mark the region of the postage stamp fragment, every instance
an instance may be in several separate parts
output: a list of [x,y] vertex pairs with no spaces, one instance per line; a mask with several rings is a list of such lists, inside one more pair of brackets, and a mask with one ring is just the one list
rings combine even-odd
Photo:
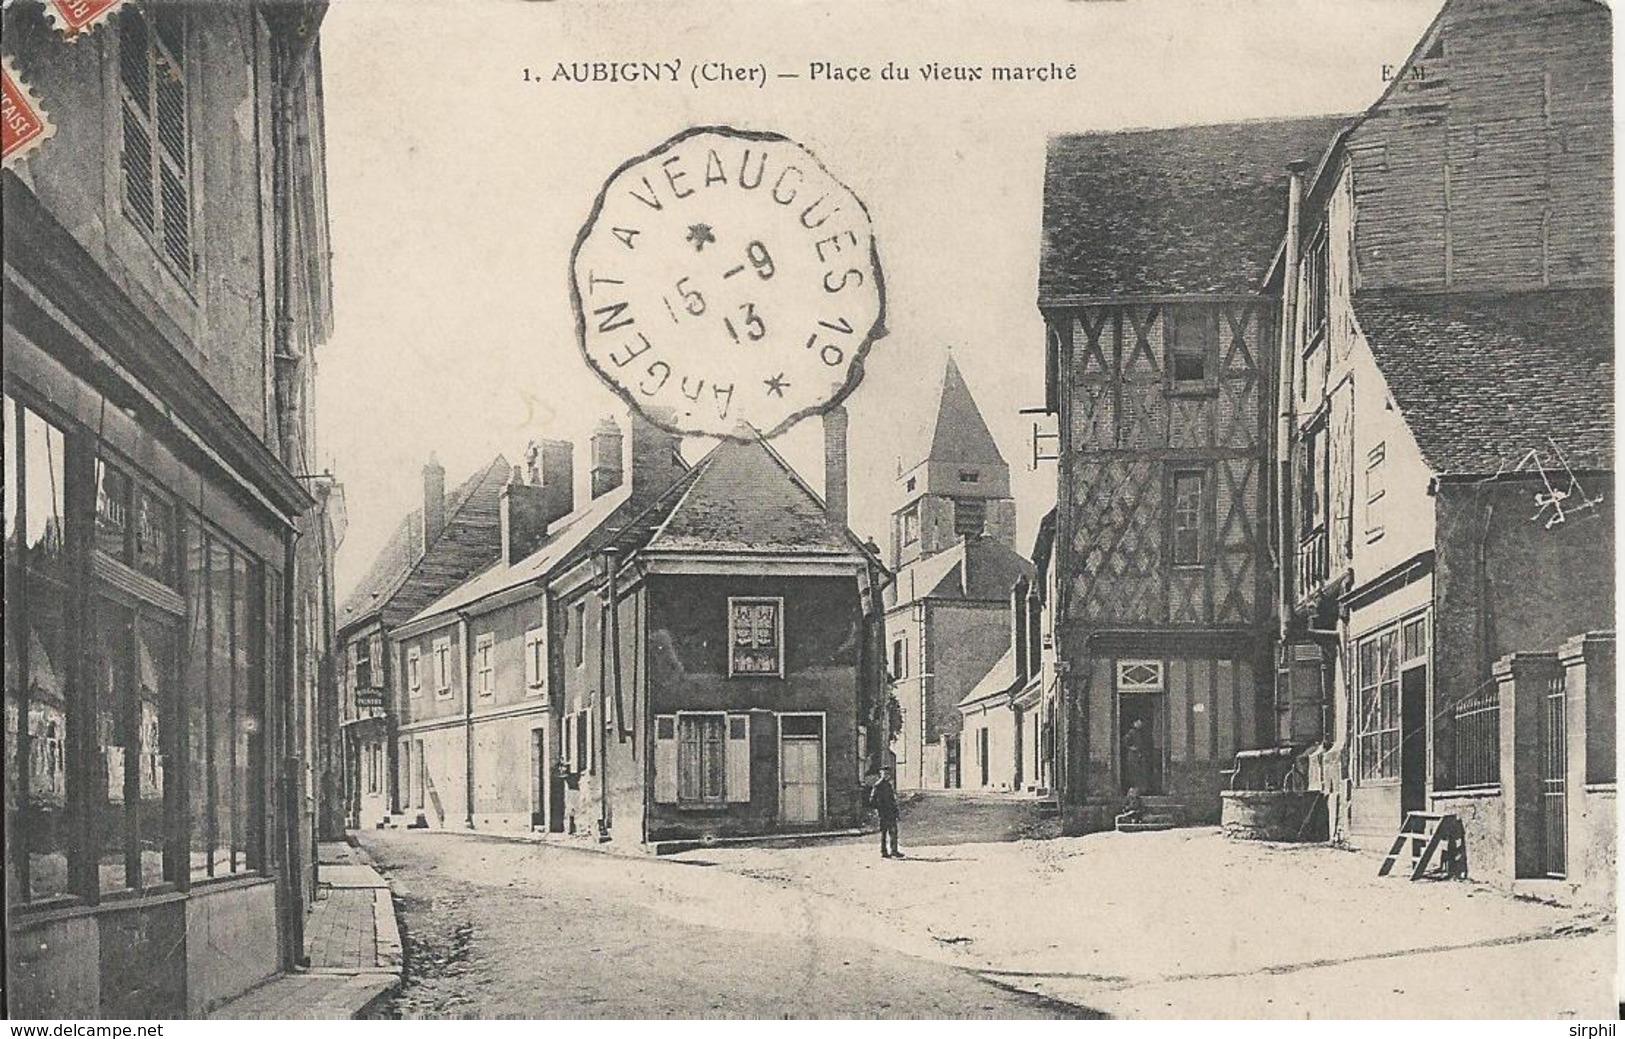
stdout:
[[54,133],[54,128],[39,102],[19,76],[10,59],[0,59],[0,124],[0,167],[11,169],[24,157]]
[[678,134],[650,152],[626,162],[608,179],[576,241],[571,267],[571,290],[580,345],[589,364],[616,392],[658,424],[684,434],[740,436],[742,423],[756,434],[772,436],[839,402],[859,383],[867,350],[884,332],[884,285],[871,223],[863,203],[802,145],[776,133],[701,126]]
[[125,0],[45,0],[45,11],[52,24],[71,40],[81,33],[94,28],[106,20]]

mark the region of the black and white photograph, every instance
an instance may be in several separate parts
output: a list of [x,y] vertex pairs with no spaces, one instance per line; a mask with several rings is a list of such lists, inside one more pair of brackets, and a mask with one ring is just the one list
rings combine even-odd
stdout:
[[58,1027],[10,1035],[160,1036],[191,1021],[918,1021],[1383,1022],[1401,1035],[1436,1035],[1441,1021],[1546,1022],[1544,1034],[1605,1038],[1621,1015],[1615,653],[1614,10],[1596,0],[9,0],[3,3],[4,972],[0,1016]]

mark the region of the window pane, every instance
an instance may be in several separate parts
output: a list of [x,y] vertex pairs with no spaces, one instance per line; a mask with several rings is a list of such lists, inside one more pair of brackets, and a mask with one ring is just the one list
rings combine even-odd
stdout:
[[232,560],[233,673],[231,688],[231,726],[232,740],[230,782],[232,827],[231,831],[232,873],[247,870],[247,851],[251,838],[248,817],[248,806],[250,795],[250,758],[249,743],[250,727],[251,645],[249,621],[251,616],[250,585],[246,560],[234,552]]
[[214,818],[211,799],[209,759],[211,746],[208,713],[211,664],[208,552],[206,540],[196,523],[189,522],[186,527],[184,564],[188,606],[182,678],[187,714],[188,747],[187,778],[189,805],[190,875],[195,880],[211,876]]
[[173,585],[175,581],[175,546],[176,520],[173,506],[146,488],[137,488],[134,497],[134,565],[141,572],[167,585]]
[[26,484],[23,494],[27,528],[24,549],[28,567],[60,578],[63,561],[63,523],[65,495],[64,443],[62,433],[30,411],[24,409],[23,429]]
[[137,701],[133,663],[133,619],[127,609],[99,599],[93,604],[91,620],[90,658],[96,701],[96,738],[102,754],[106,785],[93,796],[97,835],[100,845],[99,882],[102,893],[120,891],[139,885],[138,845],[135,824],[139,793],[136,744],[131,715]]
[[210,654],[208,704],[209,741],[211,746],[209,800],[214,809],[211,876],[221,876],[233,873],[231,850],[235,822],[232,810],[233,753],[234,749],[231,695],[233,676],[233,603],[231,553],[222,543],[211,540],[209,555],[210,615]]
[[129,562],[127,550],[132,488],[130,478],[120,470],[99,459],[96,466],[97,491],[95,525],[95,541],[98,550],[123,562]]
[[725,741],[724,718],[719,716],[706,716],[699,719],[703,735],[702,739],[701,798],[711,800],[722,799],[725,770],[724,753]]
[[[33,573],[26,578],[26,609],[11,617],[13,642],[8,648],[5,663],[6,789],[7,837],[16,856],[27,858],[27,898],[40,899],[68,894],[68,880],[66,675],[67,645],[65,618],[66,588],[48,578]],[[22,577],[8,565],[7,596],[9,604]],[[27,799],[22,796],[21,761],[27,756]],[[12,876],[19,886],[10,889],[15,900],[23,891],[23,879],[15,870]],[[25,726],[30,742],[25,754],[18,732]],[[8,864],[21,868],[21,862],[8,856]],[[26,696],[22,676],[27,673]]]
[[[6,851],[10,899],[16,902],[68,894],[66,736],[67,594],[62,567],[64,448],[62,433],[8,397],[4,401],[6,440],[4,444],[7,551],[5,573],[7,641],[5,656]],[[27,536],[18,538],[20,523]]]
[[138,797],[138,828],[141,863],[141,884],[148,887],[179,878],[180,862],[165,857],[167,828],[166,765],[169,759],[172,725],[178,693],[175,677],[176,630],[169,622],[143,615],[137,626],[136,657],[138,684],[137,724],[138,756],[136,760]]

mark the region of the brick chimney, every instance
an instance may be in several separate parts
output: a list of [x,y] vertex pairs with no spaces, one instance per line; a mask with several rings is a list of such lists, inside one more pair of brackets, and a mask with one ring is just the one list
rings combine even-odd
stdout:
[[606,417],[598,424],[591,438],[590,494],[592,499],[596,499],[620,486],[623,479],[623,463],[622,459],[623,439],[621,429],[613,418]]
[[[637,507],[647,506],[668,489],[686,471],[680,452],[681,436],[660,428],[638,411],[634,410],[631,415],[631,443],[630,447],[631,499]],[[662,409],[650,408],[653,418],[675,425],[676,414]]]
[[530,484],[543,489],[545,521],[550,525],[570,514],[574,508],[573,445],[568,441],[544,440],[531,443],[527,451]]
[[844,407],[836,406],[823,415],[825,479],[825,508],[827,517],[832,524],[843,529],[848,525],[848,415]]
[[422,524],[423,541],[422,548],[426,551],[438,537],[444,528],[446,521],[445,496],[445,471],[432,452],[428,461],[422,468],[423,489]]
[[510,566],[534,552],[545,539],[549,520],[546,514],[547,496],[545,489],[525,482],[523,471],[515,466],[509,481],[502,489],[499,496],[500,527],[503,564]]

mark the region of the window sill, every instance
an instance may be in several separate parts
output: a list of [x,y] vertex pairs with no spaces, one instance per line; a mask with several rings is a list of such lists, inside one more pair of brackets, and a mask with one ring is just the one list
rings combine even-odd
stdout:
[[699,813],[717,813],[727,811],[730,806],[727,801],[707,801],[703,802],[691,801],[689,802],[677,802],[673,807],[682,812]]
[[1385,533],[1385,529],[1380,527],[1367,531],[1365,536],[1367,544],[1371,544],[1381,540]]
[[1218,385],[1209,383],[1193,384],[1188,385],[1174,384],[1169,386],[1167,392],[1170,397],[1183,398],[1214,398],[1218,396]]
[[1502,786],[1499,783],[1469,786],[1453,789],[1434,791],[1432,795],[1434,800],[1462,799],[1473,799],[1499,797],[1503,794]]
[[185,900],[194,897],[274,883],[274,878],[260,873],[253,873],[193,881],[189,890],[182,891],[170,883],[142,892],[117,892],[106,895],[94,906],[71,896],[53,899],[46,903],[29,903],[15,904],[9,907],[10,918],[18,933],[61,921],[107,913],[144,909]]

